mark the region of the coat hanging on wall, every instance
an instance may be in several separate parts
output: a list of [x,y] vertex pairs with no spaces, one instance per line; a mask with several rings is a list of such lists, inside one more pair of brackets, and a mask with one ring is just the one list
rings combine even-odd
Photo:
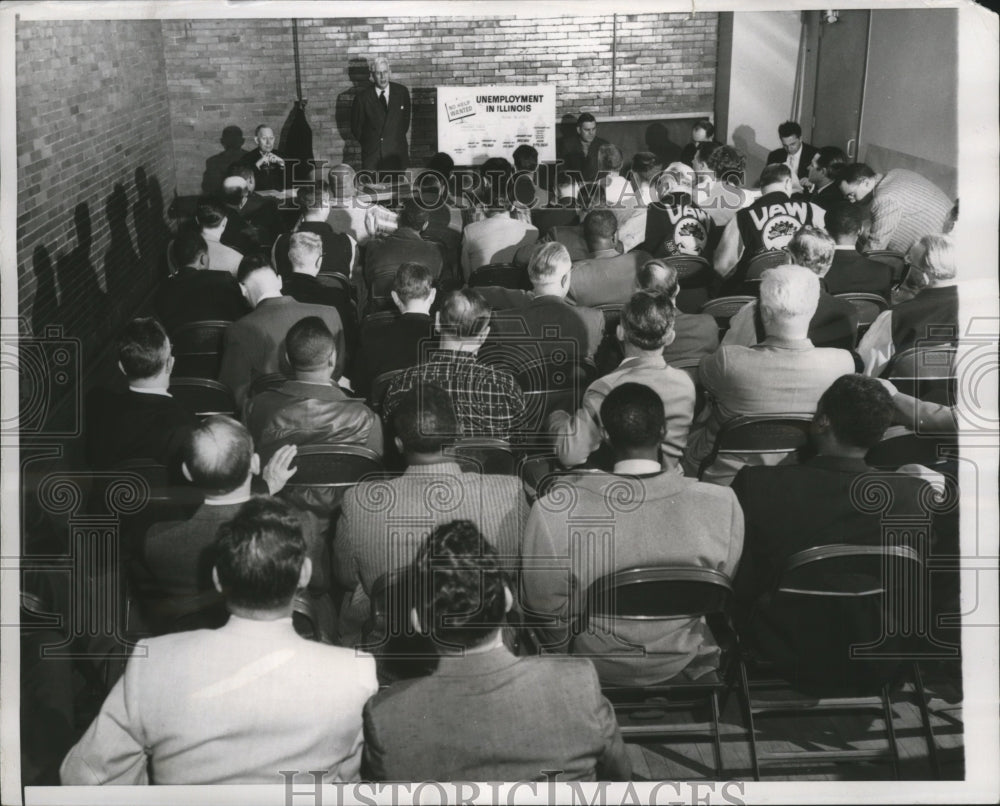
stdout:
[[293,48],[296,88],[296,100],[282,130],[280,150],[288,158],[296,160],[293,175],[295,182],[307,181],[312,176],[314,154],[312,130],[306,118],[305,109],[308,101],[302,97],[302,89],[297,20],[292,19]]

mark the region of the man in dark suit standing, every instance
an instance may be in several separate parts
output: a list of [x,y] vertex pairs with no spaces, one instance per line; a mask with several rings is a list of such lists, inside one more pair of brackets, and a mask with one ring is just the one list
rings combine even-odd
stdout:
[[766,164],[787,164],[791,170],[793,175],[800,180],[807,177],[813,157],[817,152],[816,147],[802,141],[802,131],[800,125],[793,121],[786,121],[777,128],[782,148],[769,152]]
[[351,117],[351,132],[362,146],[362,168],[380,171],[402,171],[409,167],[407,135],[410,123],[411,107],[410,96],[406,86],[390,81],[390,64],[384,57],[376,57],[370,64],[370,74],[373,85],[358,92],[352,104]]

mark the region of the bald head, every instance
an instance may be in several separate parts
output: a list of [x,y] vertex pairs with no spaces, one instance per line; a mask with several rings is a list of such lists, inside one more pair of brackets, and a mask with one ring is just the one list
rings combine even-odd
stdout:
[[244,426],[232,418],[222,415],[213,415],[205,419],[192,433],[183,467],[184,474],[201,490],[208,496],[216,497],[230,493],[249,481],[255,456],[252,438]]

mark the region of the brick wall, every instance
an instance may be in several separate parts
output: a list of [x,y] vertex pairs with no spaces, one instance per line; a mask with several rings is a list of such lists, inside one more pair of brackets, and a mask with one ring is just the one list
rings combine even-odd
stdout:
[[165,228],[164,206],[168,205],[176,184],[161,30],[159,21],[19,21],[16,33],[17,63],[16,89],[17,117],[18,191],[17,231],[19,308],[29,331],[40,335],[48,324],[62,324],[67,335],[83,339],[86,354],[105,344],[151,289],[163,264]]
[[[713,108],[717,14],[663,14],[559,18],[449,17],[402,19],[309,19],[297,21],[303,96],[308,99],[307,116],[313,130],[315,157],[359,165],[360,151],[349,135],[349,110],[356,87],[368,84],[366,56],[381,52],[392,58],[394,79],[408,86],[412,94],[411,161],[416,165],[436,150],[435,86],[441,84],[552,83],[557,86],[557,117],[591,111],[597,116],[693,112]],[[254,127],[265,120],[280,132],[296,98],[292,23],[285,20],[189,20],[163,22],[165,54],[176,152],[179,193],[199,193],[206,159],[220,150],[219,139],[225,125],[240,125],[251,148]],[[612,41],[616,50],[615,107],[612,111]]]

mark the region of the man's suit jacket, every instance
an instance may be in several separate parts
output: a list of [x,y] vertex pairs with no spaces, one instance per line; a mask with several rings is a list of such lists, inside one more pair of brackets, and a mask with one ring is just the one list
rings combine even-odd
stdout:
[[637,270],[652,257],[647,252],[638,251],[616,254],[609,250],[593,253],[589,258],[572,263],[569,297],[579,305],[594,306],[602,304],[627,302],[635,291]]
[[586,155],[584,155],[581,141],[577,133],[563,140],[562,156],[564,170],[580,172],[584,181],[591,182],[596,179],[599,171],[599,155],[600,147],[609,143],[605,140],[595,136],[589,147]]
[[[558,242],[567,248],[572,262],[588,259],[590,253],[583,235],[583,224],[552,225],[547,234],[539,240],[547,242]],[[530,252],[523,255],[519,254],[514,262],[526,265],[530,257]]]
[[[501,213],[470,224],[464,229],[461,256],[461,266],[466,282],[474,269],[493,263],[515,262],[515,255],[529,255],[532,248],[538,240],[538,232],[535,227],[505,213]],[[523,265],[527,265],[527,258],[523,258]]]
[[577,209],[574,201],[565,206],[548,206],[536,208],[531,211],[532,224],[539,230],[541,239],[545,237],[551,229],[557,226],[574,226],[580,223]]
[[[291,183],[292,175],[292,165],[287,163],[283,166],[277,165],[269,165],[264,168],[258,168],[256,164],[262,153],[259,147],[247,153],[236,163],[249,167],[254,171],[255,179],[255,192],[279,190],[283,190]],[[288,158],[275,149],[273,153],[284,160]]]
[[[674,327],[675,337],[672,343],[664,348],[663,357],[667,364],[675,366],[676,362],[697,360],[709,355],[719,347],[718,322],[709,314],[687,314],[677,311],[675,315]],[[624,356],[621,344],[613,333],[606,333],[596,359],[599,375],[604,375],[614,370],[620,363]],[[696,379],[696,366],[693,370],[686,370]]]
[[225,332],[225,343],[219,379],[233,391],[237,404],[242,405],[252,381],[259,376],[288,370],[284,347],[284,341],[290,327],[305,317],[317,316],[325,322],[336,340],[337,359],[335,370],[335,379],[342,375],[346,361],[344,328],[337,310],[331,306],[300,303],[290,296],[262,299],[253,311],[231,325]]
[[363,277],[368,294],[372,296],[385,297],[389,296],[396,273],[402,264],[408,262],[420,263],[429,269],[435,281],[441,276],[444,265],[444,253],[442,247],[437,244],[423,239],[416,230],[404,227],[384,237],[371,239],[365,247]]
[[374,661],[370,655],[301,638],[288,618],[262,622],[233,616],[220,629],[183,632],[142,640],[90,727],[61,763],[60,776],[62,785],[145,784],[281,784],[280,770],[321,770],[324,783],[358,781],[362,749],[362,713],[365,702],[378,690]]
[[[582,614],[587,587],[604,575],[634,567],[675,565],[711,568],[733,577],[743,548],[743,517],[732,491],[665,471],[650,475],[637,476],[597,473],[567,478],[533,505],[525,530],[522,550],[524,606],[527,612],[556,617],[556,625],[540,630],[544,640],[571,653],[592,655],[602,682],[629,685],[644,685],[670,679],[686,668],[692,676],[718,666],[718,649],[702,618],[636,621],[592,619],[588,630],[574,634],[572,624]],[[599,519],[611,520],[610,532],[593,524]],[[646,652],[626,649],[623,644],[640,645]]]
[[846,203],[846,199],[840,191],[839,187],[839,183],[835,181],[830,183],[818,192],[808,194],[807,200],[819,206],[828,211],[837,205]]
[[[801,154],[799,159],[797,176],[800,179],[807,177],[809,170],[809,166],[818,149],[810,144],[803,142],[801,148]],[[783,147],[769,152],[766,163],[767,165],[776,164],[784,164],[789,156]]]
[[407,138],[411,115],[411,104],[410,95],[406,87],[390,81],[387,100],[388,112],[383,108],[378,96],[378,91],[374,84],[358,91],[351,108],[351,132],[359,142],[362,150],[362,165],[363,169],[404,170],[409,167],[409,158]]
[[185,267],[164,281],[157,297],[156,308],[161,322],[168,333],[173,333],[179,326],[191,322],[215,320],[220,321],[235,321],[248,313],[250,309],[240,290],[240,286],[228,272],[196,269]]
[[555,295],[533,296],[522,306],[511,309],[493,311],[490,336],[479,354],[483,360],[488,362],[495,351],[510,356],[521,355],[525,336],[536,342],[530,347],[537,348],[525,356],[528,360],[549,357],[553,352],[566,350],[568,340],[574,344],[574,351],[568,354],[572,360],[574,353],[577,359],[593,358],[604,332],[604,317],[600,311],[580,306]]
[[282,293],[301,303],[326,306],[335,308],[340,317],[344,332],[345,348],[351,365],[357,349],[359,330],[356,307],[349,291],[340,285],[328,284],[316,276],[298,272],[292,272],[283,279]]
[[428,676],[395,683],[372,698],[365,709],[365,776],[376,781],[436,780],[441,781],[540,781],[548,770],[560,770],[560,781],[627,780],[632,770],[612,708],[603,696],[592,664],[585,659],[560,659],[548,657],[517,657],[502,646],[483,653],[441,657],[437,670]]
[[[814,346],[852,350],[857,340],[858,318],[857,309],[849,302],[835,297],[825,291],[820,291],[816,312],[810,321],[807,336]],[[722,341],[725,346],[738,344],[749,346],[762,342],[766,335],[760,315],[758,301],[745,305],[730,321],[730,327]]]
[[430,315],[418,313],[402,313],[389,324],[370,322],[362,324],[358,357],[354,364],[356,377],[351,377],[356,392],[367,396],[370,392],[372,381],[381,374],[392,370],[403,369],[416,365],[432,343],[436,345],[437,341],[434,331],[434,322]]
[[828,292],[833,295],[850,292],[865,292],[881,295],[888,303],[890,300],[893,272],[890,266],[870,259],[852,248],[843,250],[838,248],[835,252],[832,267],[823,279]]

